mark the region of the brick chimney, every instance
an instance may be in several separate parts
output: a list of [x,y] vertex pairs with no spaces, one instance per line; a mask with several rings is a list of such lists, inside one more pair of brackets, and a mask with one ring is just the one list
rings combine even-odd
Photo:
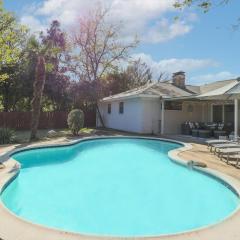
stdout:
[[173,72],[172,81],[173,85],[174,85],[180,88],[185,88],[185,72],[181,71],[178,72],[174,73]]

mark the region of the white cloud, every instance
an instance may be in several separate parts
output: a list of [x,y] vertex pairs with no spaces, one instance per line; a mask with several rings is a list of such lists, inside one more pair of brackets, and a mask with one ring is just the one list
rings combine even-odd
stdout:
[[158,21],[148,30],[147,35],[143,38],[145,42],[149,42],[154,43],[164,42],[168,40],[174,39],[174,38],[179,36],[184,35],[191,31],[192,27],[185,22],[183,21],[176,21],[172,23],[170,22],[165,18],[161,19],[163,20]]
[[[140,39],[147,42],[156,43],[163,42],[188,33],[192,28],[191,24],[197,16],[189,14],[185,20],[174,22],[169,21],[165,18],[167,13],[175,11],[172,4],[175,0],[119,0],[93,0],[89,1],[83,0],[43,0],[41,5],[36,5],[34,12],[31,6],[31,12],[26,11],[26,15],[22,16],[22,21],[26,23],[29,22],[29,16],[31,16],[30,26],[35,28],[38,27],[42,30],[45,25],[50,23],[53,19],[58,19],[66,29],[72,29],[68,27],[71,27],[79,17],[85,14],[100,1],[103,5],[111,9],[110,21],[122,21],[124,25],[124,37],[128,39],[131,36],[138,35]],[[42,24],[43,20],[45,24]]]
[[198,85],[212,82],[217,81],[223,80],[234,79],[238,77],[237,75],[232,73],[228,71],[222,71],[214,74],[210,74],[194,76],[195,77],[190,78],[190,82],[193,84],[194,84]]
[[143,53],[138,53],[140,54],[135,54],[133,55],[133,59],[139,59],[139,58],[149,66],[150,66],[153,72],[154,77],[158,77],[158,76],[161,72],[165,72],[169,74],[171,74],[178,71],[184,71],[188,73],[191,72],[201,69],[209,67],[217,67],[218,65],[219,64],[215,61],[210,59],[197,59],[187,58],[179,59],[175,58],[167,59],[163,59],[159,61],[154,61],[150,55]]
[[45,25],[36,18],[32,16],[28,15],[24,15],[21,19],[21,23],[29,27],[33,32],[44,31],[46,29]]

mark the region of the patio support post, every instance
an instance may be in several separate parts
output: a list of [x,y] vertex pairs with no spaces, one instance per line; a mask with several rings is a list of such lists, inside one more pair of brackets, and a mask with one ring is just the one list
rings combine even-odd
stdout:
[[205,103],[202,103],[202,122],[206,121],[205,120]]
[[165,107],[165,103],[162,99],[161,104],[161,135],[165,134],[164,133],[164,115]]
[[222,121],[224,124],[225,120],[225,106],[223,102],[222,107]]
[[237,139],[238,135],[238,100],[236,97],[234,100],[234,136],[235,140]]
[[213,122],[213,104],[210,105],[211,109],[210,122]]

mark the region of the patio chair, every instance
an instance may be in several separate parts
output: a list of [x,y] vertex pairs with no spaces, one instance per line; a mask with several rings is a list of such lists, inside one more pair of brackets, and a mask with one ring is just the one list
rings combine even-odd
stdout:
[[234,165],[239,166],[240,158],[240,153],[237,154],[231,155],[227,158],[227,164],[229,164],[229,161],[234,161],[237,163]]
[[237,148],[226,148],[220,149],[219,148],[218,153],[221,161],[223,157],[226,157],[227,158],[227,162],[229,161],[230,155],[236,155],[240,154],[240,146]]
[[240,147],[240,145],[236,142],[231,141],[227,143],[217,144],[212,144],[210,150],[212,153],[214,147],[214,150],[215,148],[214,153],[217,153],[219,149],[230,148],[236,148]]
[[217,140],[210,140],[206,141],[206,142],[209,148],[212,144],[218,144],[231,142],[229,140],[223,139],[219,139]]

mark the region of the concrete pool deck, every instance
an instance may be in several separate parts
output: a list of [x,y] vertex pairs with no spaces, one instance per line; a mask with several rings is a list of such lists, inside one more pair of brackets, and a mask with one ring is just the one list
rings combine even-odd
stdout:
[[[0,239],[7,240],[70,240],[93,239],[132,239],[134,238],[106,237],[102,237],[88,236],[60,231],[37,225],[26,221],[19,218],[13,214],[0,203]],[[215,156],[210,153],[205,145],[193,143],[191,148],[188,147],[182,151],[176,150],[172,153],[171,157],[178,159],[182,161],[189,160],[194,160],[203,162],[207,164],[209,168],[208,169],[214,173],[217,170],[216,174],[221,176],[233,185],[235,188],[240,189],[240,170],[232,166],[222,162]],[[154,237],[144,237],[144,239],[154,239],[185,240],[240,240],[240,211],[237,211],[230,217],[218,224],[205,228],[199,230],[186,233],[168,236]],[[18,167],[13,159],[7,160],[10,152],[22,146],[16,145],[10,145],[8,146],[0,147],[0,158],[8,161],[4,161],[5,168],[0,170],[0,190],[10,178],[15,175],[18,170]],[[47,144],[69,143],[69,140],[65,138],[61,138],[50,141],[34,143],[26,146],[39,146]]]

